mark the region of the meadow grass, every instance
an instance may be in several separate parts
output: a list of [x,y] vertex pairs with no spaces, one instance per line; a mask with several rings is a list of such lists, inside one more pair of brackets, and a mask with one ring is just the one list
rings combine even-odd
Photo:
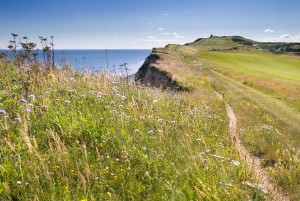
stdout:
[[225,98],[233,108],[238,118],[238,131],[243,143],[253,155],[260,157],[262,164],[270,174],[272,180],[287,191],[292,200],[298,200],[300,195],[300,178],[298,177],[300,168],[299,157],[300,159],[299,145],[300,139],[299,118],[299,114],[276,100],[239,82],[212,70],[213,63],[208,68],[203,70],[209,78],[213,86],[223,94]]
[[300,60],[284,55],[276,55],[264,52],[209,52],[201,51],[198,55],[208,61],[212,69],[224,75],[260,91],[282,101],[284,103],[297,111],[300,111]]
[[[262,166],[269,172],[270,180],[285,190],[289,195],[292,200],[298,200],[300,196],[299,170],[300,165],[299,161],[300,157],[299,146],[300,139],[299,112],[294,110],[297,105],[287,104],[279,99],[274,97],[274,95],[298,98],[299,84],[299,70],[298,66],[299,60],[292,59],[283,55],[273,55],[269,53],[261,52],[246,52],[242,51],[226,52],[207,52],[185,46],[168,47],[173,49],[173,62],[177,59],[186,65],[175,65],[175,70],[169,66],[169,71],[179,76],[182,82],[186,81],[200,87],[204,85],[207,87],[211,86],[221,93],[232,107],[238,119],[238,132],[243,143],[250,152],[261,159]],[[179,74],[180,68],[184,68],[185,73]],[[251,85],[248,83],[244,83],[245,79],[249,81],[251,78]],[[271,96],[271,88],[273,91],[273,96]],[[260,88],[256,85],[261,84]],[[281,74],[282,71],[287,73]]]
[[[224,103],[216,98],[213,89],[204,82],[192,93],[177,93],[146,88],[138,85],[127,85],[117,76],[105,71],[96,73],[78,73],[66,68],[48,71],[38,66],[29,66],[21,68],[1,59],[0,64],[0,179],[0,199],[7,200],[176,200],[264,200],[264,195],[256,180],[251,177],[251,173],[239,157],[230,138]],[[24,81],[29,84],[29,95],[24,88]]]

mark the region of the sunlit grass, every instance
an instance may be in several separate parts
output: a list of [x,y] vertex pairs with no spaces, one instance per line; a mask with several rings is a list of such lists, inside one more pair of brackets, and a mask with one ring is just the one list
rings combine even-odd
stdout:
[[[8,62],[0,61],[0,70],[1,74],[0,85],[0,198],[6,200],[202,200],[234,200],[263,199],[263,193],[257,188],[252,188],[244,184],[247,180],[255,184],[248,169],[239,157],[229,137],[224,103],[218,100],[211,89],[205,85],[192,93],[177,93],[145,88],[141,86],[129,86],[120,81],[120,77],[104,72],[93,74],[81,74],[63,68],[50,72],[41,69],[35,72],[30,65],[26,72]],[[25,75],[30,82],[29,94],[25,95],[22,81]]]
[[213,69],[229,77],[242,83],[274,97],[280,100],[295,110],[300,111],[300,60],[283,55],[275,55],[270,53],[256,52],[203,52],[199,52],[199,56],[207,60]]

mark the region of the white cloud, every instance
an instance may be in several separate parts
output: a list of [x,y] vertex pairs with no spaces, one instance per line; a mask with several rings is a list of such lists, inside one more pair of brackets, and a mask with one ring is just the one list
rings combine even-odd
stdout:
[[169,14],[171,13],[165,13],[162,15],[167,16],[171,15]]
[[157,37],[153,36],[147,36],[148,39],[155,39]]
[[159,27],[158,30],[161,31],[164,29],[161,27]]
[[273,33],[275,31],[271,29],[267,29],[263,31],[266,33]]
[[284,34],[279,37],[282,39],[292,39],[293,37],[289,34]]
[[270,37],[264,38],[258,41],[267,42],[300,42],[300,35],[294,35],[294,36],[290,34],[283,34],[283,35],[276,37]]
[[163,35],[170,35],[170,33],[166,32],[164,33],[161,34]]
[[179,38],[177,39],[181,38],[184,38],[184,36],[180,35],[176,32],[174,32],[171,34],[175,37],[173,38]]

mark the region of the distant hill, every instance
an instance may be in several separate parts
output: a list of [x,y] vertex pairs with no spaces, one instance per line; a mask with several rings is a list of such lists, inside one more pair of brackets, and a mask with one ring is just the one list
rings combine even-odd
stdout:
[[201,50],[218,51],[232,51],[236,50],[255,51],[267,51],[280,54],[283,53],[295,53],[300,54],[300,43],[295,43],[273,42],[260,42],[249,39],[239,36],[212,36],[208,38],[200,38],[191,43],[187,43],[186,45],[196,47]]

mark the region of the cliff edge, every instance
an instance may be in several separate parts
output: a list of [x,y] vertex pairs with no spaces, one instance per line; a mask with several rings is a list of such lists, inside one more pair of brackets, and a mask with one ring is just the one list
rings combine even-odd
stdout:
[[174,66],[178,66],[178,62],[177,62],[171,58],[169,58],[169,55],[171,55],[171,49],[169,49],[170,45],[169,45],[164,48],[153,48],[152,52],[145,60],[143,64],[135,75],[135,81],[150,86],[159,88],[175,90],[182,91],[187,91],[188,89],[180,84],[174,75],[171,74],[166,68],[172,67]]

